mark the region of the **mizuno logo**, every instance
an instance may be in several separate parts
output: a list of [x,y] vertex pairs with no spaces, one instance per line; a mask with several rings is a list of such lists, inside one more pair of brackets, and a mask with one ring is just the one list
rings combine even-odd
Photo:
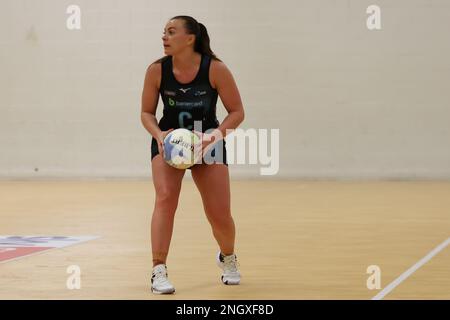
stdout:
[[189,88],[185,89],[181,88],[178,90],[180,90],[184,93],[185,93],[192,88]]

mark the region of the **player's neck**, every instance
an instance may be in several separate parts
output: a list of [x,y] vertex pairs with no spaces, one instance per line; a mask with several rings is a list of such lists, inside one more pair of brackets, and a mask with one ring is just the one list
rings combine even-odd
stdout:
[[174,67],[178,70],[191,70],[199,65],[201,60],[201,56],[199,53],[192,51],[185,51],[173,56],[172,57],[172,62]]

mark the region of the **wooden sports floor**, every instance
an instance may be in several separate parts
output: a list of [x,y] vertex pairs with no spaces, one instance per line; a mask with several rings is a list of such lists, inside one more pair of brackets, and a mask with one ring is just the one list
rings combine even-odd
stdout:
[[[225,286],[220,283],[220,270],[215,263],[215,255],[218,249],[203,211],[200,196],[192,181],[186,177],[183,182],[168,262],[169,277],[176,288],[176,294],[168,296],[153,295],[149,289],[151,268],[150,225],[154,196],[152,181],[99,180],[89,181],[0,181],[0,235],[100,236],[96,240],[0,263],[0,299],[372,299],[392,283],[398,284],[382,298],[387,299],[450,299],[450,245],[441,246],[438,252],[403,280],[399,277],[450,238],[450,182],[430,181],[417,182],[391,181],[386,182],[237,180],[231,180],[232,210],[237,230],[236,249],[243,282],[238,286]],[[67,269],[72,264],[81,268],[81,288],[77,290],[66,289]],[[366,284],[369,276],[366,269],[373,264],[380,268],[381,289],[369,290]]]

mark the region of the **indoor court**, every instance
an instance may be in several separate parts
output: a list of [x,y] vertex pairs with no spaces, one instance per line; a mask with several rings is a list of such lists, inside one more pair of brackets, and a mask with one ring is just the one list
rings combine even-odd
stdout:
[[[381,269],[382,288],[386,286],[449,237],[450,184],[446,182],[413,182],[247,181],[232,181],[233,212],[237,226],[237,245],[243,277],[241,286],[224,286],[219,283],[219,270],[215,265],[214,257],[216,246],[202,208],[198,193],[192,181],[186,181],[181,192],[169,259],[170,275],[177,284],[176,295],[156,298],[172,299],[372,299],[380,290],[367,290],[367,266],[378,265]],[[0,184],[3,222],[2,232],[6,234],[74,235],[91,234],[101,236],[96,240],[63,249],[58,249],[0,264],[2,287],[0,299],[67,299],[155,299],[148,291],[150,255],[148,226],[150,222],[149,212],[152,208],[152,185],[145,181],[32,181],[4,182]],[[448,247],[386,295],[386,299],[449,299],[450,285],[449,269],[450,251]],[[82,285],[81,290],[68,290],[66,286],[67,266],[76,264],[81,267]],[[197,270],[194,266],[196,261],[201,265]]]

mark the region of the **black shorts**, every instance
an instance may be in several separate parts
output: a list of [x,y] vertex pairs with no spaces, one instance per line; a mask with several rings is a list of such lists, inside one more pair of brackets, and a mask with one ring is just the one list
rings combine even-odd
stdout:
[[[224,164],[228,167],[227,159],[226,142],[225,140],[221,140],[216,143],[223,145],[222,146],[222,154],[218,154],[216,158],[216,152],[215,152],[217,147],[211,146],[211,148],[203,158],[202,163],[212,164],[213,163],[217,163]],[[152,161],[154,157],[159,154],[159,151],[156,139],[152,137],[151,148],[151,159]],[[193,167],[191,167],[187,169],[191,169]]]

